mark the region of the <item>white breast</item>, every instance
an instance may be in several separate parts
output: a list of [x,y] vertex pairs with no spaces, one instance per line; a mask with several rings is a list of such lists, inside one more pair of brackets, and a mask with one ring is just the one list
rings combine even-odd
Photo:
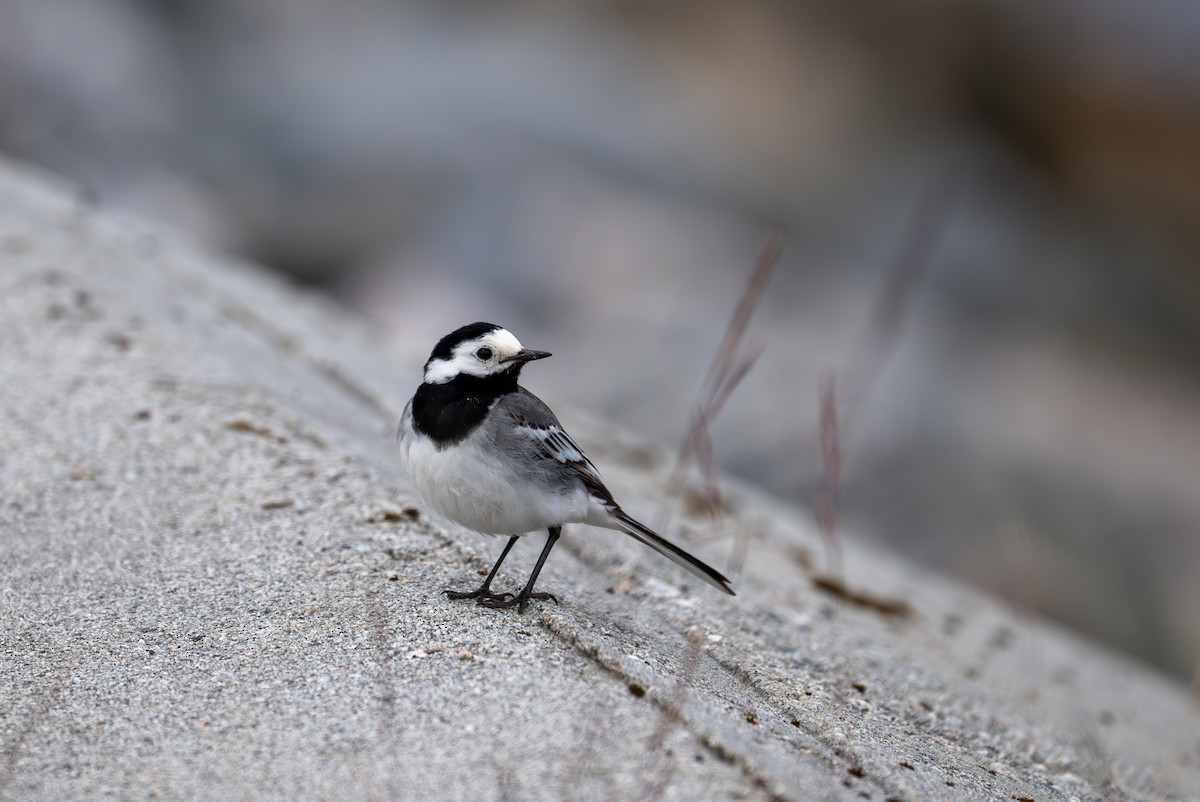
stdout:
[[402,425],[402,445],[408,472],[415,488],[432,508],[441,515],[463,526],[485,534],[519,535],[585,519],[589,510],[589,496],[581,485],[576,485],[569,493],[556,492],[528,480],[529,474],[483,445],[483,438],[478,429],[461,443],[439,451],[431,439],[414,431],[407,414]]

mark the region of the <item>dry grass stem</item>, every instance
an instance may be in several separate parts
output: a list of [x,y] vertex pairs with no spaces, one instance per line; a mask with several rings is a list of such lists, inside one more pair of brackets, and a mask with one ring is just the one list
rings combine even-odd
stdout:
[[842,575],[842,559],[840,541],[837,536],[838,493],[840,488],[842,463],[837,414],[836,377],[831,372],[822,377],[819,390],[820,432],[820,452],[822,472],[816,503],[816,514],[818,526],[825,548],[828,572],[836,578]]
[[935,250],[948,223],[959,195],[957,187],[950,179],[943,179],[926,190],[918,205],[916,217],[910,227],[905,241],[889,269],[844,374],[844,385],[849,390],[846,401],[853,400],[856,407],[865,406],[879,374],[893,354],[917,288],[927,272]]
[[843,473],[843,447],[849,422],[866,407],[879,374],[893,353],[917,287],[927,271],[940,236],[947,224],[958,195],[956,185],[944,179],[930,188],[920,202],[917,215],[904,244],[890,268],[879,294],[871,309],[863,332],[840,378],[833,372],[823,377],[818,390],[819,438],[822,473],[815,503],[815,514],[826,551],[828,572],[835,581],[841,581],[842,556],[837,527],[838,501]]
[[682,720],[682,710],[703,653],[703,645],[706,639],[705,634],[696,628],[687,632],[687,643],[682,667],[670,696],[662,701],[660,717],[651,736],[648,751],[652,761],[657,764],[657,771],[647,784],[641,799],[657,799],[661,797],[675,772],[675,761],[663,751],[668,737]]
[[764,350],[761,344],[745,348],[742,344],[748,325],[764,294],[781,254],[784,238],[780,230],[770,232],[759,254],[702,385],[697,405],[690,418],[688,431],[678,453],[665,493],[666,502],[658,522],[659,531],[665,530],[669,524],[671,500],[679,497],[687,470],[694,463],[699,467],[704,483],[704,506],[710,518],[718,518],[723,509],[717,463],[710,430],[711,425],[737,387],[749,372]]

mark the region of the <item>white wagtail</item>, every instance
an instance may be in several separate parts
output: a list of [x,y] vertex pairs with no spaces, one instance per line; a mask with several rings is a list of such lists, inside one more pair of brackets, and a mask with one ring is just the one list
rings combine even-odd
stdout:
[[[446,518],[483,534],[510,536],[508,542],[481,586],[470,592],[445,591],[451,599],[472,598],[485,607],[525,609],[530,599],[558,601],[551,593],[533,593],[536,580],[565,523],[579,522],[626,532],[724,592],[735,595],[730,582],[724,575],[628,516],[616,502],[591,461],[562,428],[554,413],[538,398],[517,384],[524,363],[550,356],[548,352],[525,349],[511,332],[492,324],[480,322],[464,326],[442,338],[425,363],[423,381],[404,411],[398,434],[413,484],[429,505]],[[546,529],[549,537],[528,580],[519,594],[491,592],[491,582],[520,535]]]

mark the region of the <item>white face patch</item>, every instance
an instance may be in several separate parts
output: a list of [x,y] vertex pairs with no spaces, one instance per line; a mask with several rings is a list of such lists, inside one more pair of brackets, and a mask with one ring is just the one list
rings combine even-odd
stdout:
[[522,346],[515,336],[505,329],[497,329],[474,339],[459,343],[453,350],[453,356],[449,359],[439,359],[430,362],[424,371],[424,382],[430,384],[444,383],[461,374],[482,377],[498,373],[508,368],[501,360],[514,356],[522,350]]

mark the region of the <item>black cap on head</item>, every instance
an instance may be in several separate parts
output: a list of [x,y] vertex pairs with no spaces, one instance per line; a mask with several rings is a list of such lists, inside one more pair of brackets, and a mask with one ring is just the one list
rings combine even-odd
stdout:
[[486,322],[476,322],[462,327],[443,337],[437,344],[431,353],[429,360],[448,360],[453,358],[453,351],[456,346],[463,342],[475,339],[483,335],[500,329],[502,327]]

